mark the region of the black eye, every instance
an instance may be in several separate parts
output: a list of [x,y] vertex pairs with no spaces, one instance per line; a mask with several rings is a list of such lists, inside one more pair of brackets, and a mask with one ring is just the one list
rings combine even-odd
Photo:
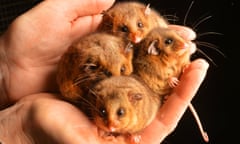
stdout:
[[100,117],[106,117],[107,115],[107,113],[106,109],[102,107],[102,108],[99,109],[99,113]]
[[124,73],[126,69],[124,65],[123,65],[120,70],[122,75],[123,73],[124,75]]
[[139,28],[143,28],[143,23],[142,22],[138,22],[137,25]]
[[98,65],[94,64],[89,64],[88,67],[88,69],[92,70],[96,70],[98,67]]
[[165,40],[165,44],[169,45],[170,44],[174,41],[172,40],[174,39],[168,38]]
[[121,31],[124,32],[129,32],[129,31],[128,27],[124,25],[124,26],[121,27]]
[[91,63],[87,63],[86,65],[85,63],[84,70],[87,72],[92,71],[96,71],[97,70],[99,66],[96,64]]
[[119,116],[123,116],[125,113],[125,109],[121,108],[119,108],[117,112],[118,117]]
[[106,70],[104,70],[104,74],[108,77],[112,76],[112,73],[110,71]]
[[94,71],[98,69],[99,68],[99,64],[94,61],[93,59],[89,58],[88,58],[84,65],[85,72],[86,71],[90,71],[88,70]]

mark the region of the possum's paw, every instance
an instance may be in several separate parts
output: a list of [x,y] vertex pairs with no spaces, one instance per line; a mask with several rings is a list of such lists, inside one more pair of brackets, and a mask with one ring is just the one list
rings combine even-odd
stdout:
[[177,86],[179,82],[178,78],[174,77],[170,77],[172,78],[169,78],[168,82],[169,86],[173,88]]
[[140,144],[141,140],[141,135],[137,134],[133,134],[131,135],[130,133],[129,138],[130,144]]

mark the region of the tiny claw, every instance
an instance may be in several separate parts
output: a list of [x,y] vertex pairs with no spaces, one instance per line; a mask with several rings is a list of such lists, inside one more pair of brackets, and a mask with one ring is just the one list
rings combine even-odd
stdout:
[[130,143],[131,144],[140,144],[141,140],[141,135],[133,134],[135,135],[129,135]]
[[170,78],[169,78],[168,82],[169,86],[173,88],[177,86],[179,82],[179,81],[176,77],[172,77]]

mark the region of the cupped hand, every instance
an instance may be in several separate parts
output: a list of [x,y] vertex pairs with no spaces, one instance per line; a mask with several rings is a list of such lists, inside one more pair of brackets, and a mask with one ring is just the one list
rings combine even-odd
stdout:
[[177,126],[179,121],[188,107],[197,92],[207,73],[207,68],[208,70],[209,64],[203,59],[196,59],[185,69],[183,74],[180,79],[180,81],[178,85],[173,91],[166,101],[160,109],[155,120],[145,129],[142,135],[143,143],[156,143],[156,144],[163,140],[166,136],[173,132],[176,127]]
[[[88,143],[101,144],[99,143],[112,144],[116,143],[119,144],[125,144],[125,137],[118,136],[113,142],[98,136],[97,127],[77,108],[69,103],[58,99],[56,95],[48,93],[40,93],[32,95],[23,98],[14,105],[0,112],[1,117],[0,118],[1,125],[0,129],[1,133],[0,138],[0,142],[7,143],[22,143],[26,144],[41,143],[47,144],[70,143],[68,144]],[[160,110],[156,118],[141,134],[142,137],[141,144],[159,144],[168,135],[174,130],[183,114],[202,83],[206,74],[208,68],[208,64],[205,60],[197,59],[191,63],[189,67],[187,67],[182,76],[179,84],[174,90]]]
[[[82,36],[95,30],[101,19],[100,13],[105,9],[109,8],[113,4],[114,0],[90,0],[86,1],[72,0],[71,2],[64,0],[48,0],[42,2],[38,5],[24,14],[20,16],[11,24],[9,28],[0,38],[0,47],[4,49],[4,56],[6,63],[4,67],[5,81],[6,91],[11,101],[18,101],[15,105],[0,111],[0,129],[1,133],[0,138],[0,142],[5,143],[22,143],[26,144],[39,143],[69,143],[73,144],[78,143],[116,143],[120,144],[125,142],[123,137],[119,137],[113,142],[106,141],[100,137],[98,135],[96,126],[89,121],[76,107],[66,102],[59,100],[57,95],[48,93],[40,93],[43,92],[51,92],[56,90],[56,85],[55,74],[57,63],[60,57],[66,50],[71,43]],[[157,143],[161,142],[164,138],[174,130],[176,126],[202,82],[206,74],[208,66],[207,62],[201,59],[192,62],[185,70],[180,80],[179,84],[160,110],[158,115],[151,125],[144,130],[142,134],[142,144]],[[174,25],[169,27],[176,30],[185,38],[190,41],[195,38],[195,33],[188,28]],[[192,48],[196,47],[193,42]]]
[[23,96],[39,92],[54,91],[57,87],[56,85],[55,74],[57,63],[60,57],[66,50],[71,43],[80,37],[95,30],[100,22],[101,20],[101,12],[109,7],[113,4],[114,0],[89,0],[85,1],[73,0],[71,2],[64,0],[48,0],[42,2],[30,10],[20,16],[12,23],[8,29],[0,38],[0,47],[6,48],[4,53],[6,60],[5,78],[6,91],[11,101],[16,101]]
[[0,136],[0,143],[7,144],[78,144],[83,143],[100,144],[104,143],[109,144],[119,144],[124,143],[124,138],[119,138],[115,141],[110,142],[100,138],[98,135],[96,126],[88,120],[86,116],[78,109],[69,103],[58,99],[56,95],[48,93],[40,93],[37,94],[26,96],[21,99],[14,105],[1,111],[0,112],[1,117],[0,118],[1,125],[0,128],[1,133]]

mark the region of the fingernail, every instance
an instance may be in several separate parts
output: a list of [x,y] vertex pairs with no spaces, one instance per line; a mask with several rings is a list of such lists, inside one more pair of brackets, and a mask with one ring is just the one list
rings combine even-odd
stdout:
[[209,65],[209,63],[204,59],[200,59],[196,60],[196,65],[194,65],[198,68],[201,68],[208,69]]

